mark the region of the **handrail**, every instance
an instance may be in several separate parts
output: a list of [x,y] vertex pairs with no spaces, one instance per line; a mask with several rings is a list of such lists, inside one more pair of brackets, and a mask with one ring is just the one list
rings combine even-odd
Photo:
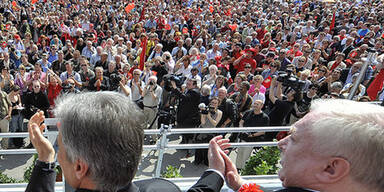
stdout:
[[[164,154],[164,151],[168,149],[205,149],[209,146],[207,143],[193,144],[168,144],[168,140],[167,136],[171,135],[184,134],[207,133],[228,133],[251,132],[267,132],[290,131],[290,126],[261,127],[242,127],[220,128],[201,128],[171,129],[173,127],[163,126],[159,129],[155,130],[144,130],[144,135],[150,135],[157,134],[161,136],[156,145],[144,145],[143,150],[158,150],[159,152],[157,163],[155,171],[155,177],[160,177],[160,173]],[[244,143],[231,143],[231,147],[251,147],[272,146],[276,146],[278,142],[246,142]],[[33,149],[10,149],[6,150],[0,150],[0,155],[10,155],[31,154],[35,154],[37,150]],[[12,138],[29,137],[29,132],[23,132],[21,133],[0,133],[0,138]],[[45,136],[49,139],[51,143],[54,143],[58,135],[58,131],[53,131],[45,130],[43,134]],[[47,126],[55,126],[58,120],[59,119],[49,118],[44,120]],[[276,175],[272,176],[276,178]]]

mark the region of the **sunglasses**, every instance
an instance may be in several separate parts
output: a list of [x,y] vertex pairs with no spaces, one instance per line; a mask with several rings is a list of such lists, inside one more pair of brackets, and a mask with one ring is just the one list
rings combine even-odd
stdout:
[[248,66],[246,67],[244,68],[252,68]]
[[324,70],[319,70],[319,72],[327,72]]
[[86,65],[81,65],[81,67],[88,66]]

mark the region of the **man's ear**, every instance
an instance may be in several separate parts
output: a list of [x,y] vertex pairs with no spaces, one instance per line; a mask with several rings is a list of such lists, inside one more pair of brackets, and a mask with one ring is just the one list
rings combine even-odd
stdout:
[[84,160],[78,159],[77,159],[74,164],[74,171],[76,178],[80,180],[85,177],[87,176],[89,168],[88,164],[83,161]]
[[316,177],[320,182],[325,183],[334,183],[342,179],[348,175],[349,175],[350,171],[350,163],[344,158],[338,157],[334,157],[330,159],[329,159],[324,166],[321,172],[316,174]]

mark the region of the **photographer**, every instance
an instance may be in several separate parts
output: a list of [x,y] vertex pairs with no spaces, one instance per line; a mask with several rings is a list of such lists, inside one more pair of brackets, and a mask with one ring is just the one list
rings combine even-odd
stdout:
[[127,84],[128,80],[127,77],[126,77],[123,75],[121,75],[121,82],[120,80],[119,85],[118,92],[122,93],[128,97],[129,99],[130,101],[131,99],[131,90],[129,86]]
[[76,89],[80,89],[80,88],[82,85],[81,80],[81,76],[75,71],[74,71],[73,67],[73,63],[69,61],[68,61],[65,66],[66,67],[66,71],[62,73],[61,72],[60,79],[61,79],[63,83],[63,87],[68,86],[70,86],[69,81],[67,80],[71,79],[73,82],[76,88]]
[[141,96],[145,85],[143,81],[140,78],[142,72],[140,69],[137,69],[133,70],[133,77],[128,83],[128,84],[131,89],[131,95],[132,101],[136,102],[136,103],[140,100],[142,96]]
[[[249,82],[245,81],[244,80],[241,84],[239,91],[234,93],[230,98],[236,105],[237,103],[237,109],[238,114],[237,115],[237,119],[233,122],[234,127],[238,127],[239,126],[239,122],[242,117],[243,113],[249,109],[251,109],[250,108],[252,104],[252,98],[248,93],[250,86]],[[232,133],[229,139],[233,142],[234,141],[237,139],[238,135],[238,133]]]
[[152,61],[154,64],[151,68],[152,71],[156,72],[156,76],[158,80],[158,82],[159,84],[162,80],[163,76],[167,74],[168,72],[164,62],[163,61],[162,57],[158,56],[159,57],[155,57]]
[[[258,127],[269,126],[269,116],[262,111],[264,101],[260,100],[255,100],[253,103],[253,109],[251,109],[245,112],[241,120],[240,119],[239,127]],[[236,159],[236,167],[239,169],[243,169],[245,165],[246,159],[247,161],[251,154],[252,153],[253,147],[240,147],[242,148],[238,148],[238,151]],[[245,142],[254,142],[265,141],[264,134],[265,136],[265,132],[254,132],[252,133],[240,133],[240,141]]]
[[[271,86],[269,92],[269,97],[270,101],[274,104],[272,108],[269,113],[270,123],[271,126],[282,126],[284,121],[288,115],[292,110],[296,102],[301,100],[301,92],[290,87],[289,88],[287,95],[283,95],[282,88],[282,83],[284,82],[277,81],[277,77],[272,78]],[[267,132],[265,136],[266,140],[271,140],[275,138],[277,134],[277,132]],[[276,89],[276,94],[275,92]]]
[[83,59],[80,64],[81,70],[79,72],[81,79],[82,82],[82,86],[81,90],[85,90],[87,89],[89,85],[89,81],[93,78],[95,77],[95,72],[90,69],[88,60],[84,59]]
[[[218,110],[219,99],[218,97],[214,97],[210,99],[209,106],[207,106],[203,103],[200,104],[199,107],[201,115],[200,117],[201,122],[200,127],[203,128],[215,128],[220,120],[221,120],[222,115],[222,111]],[[208,149],[197,149],[195,152],[195,159],[194,163],[197,165],[201,163],[202,163],[208,166],[208,159],[207,155],[208,153]],[[196,134],[195,141],[198,143],[206,143],[210,140],[216,135],[214,134]]]
[[[199,90],[197,87],[197,79],[188,79],[186,85],[186,92],[182,92],[176,85],[176,81],[171,81],[172,89],[172,93],[178,96],[179,102],[176,119],[178,128],[193,128],[197,127],[200,123],[199,112],[198,106],[200,102],[200,95]],[[187,143],[192,140],[193,136],[192,134],[184,134],[181,143]]]
[[163,57],[164,64],[165,62],[165,66],[168,72],[168,74],[173,74],[174,69],[175,65],[175,61],[173,59],[171,55],[167,50],[166,53],[165,51],[162,57]]
[[218,89],[219,107],[217,108],[223,112],[222,118],[217,125],[217,127],[230,127],[233,121],[234,123],[237,118],[237,105],[231,99],[227,98],[227,91],[225,87],[222,87]]
[[[162,93],[162,88],[155,82],[157,82],[157,78],[156,76],[152,76],[148,78],[148,83],[145,87],[142,93],[144,107],[143,111],[145,115],[146,119],[146,123],[148,124],[148,129],[157,128],[157,120],[155,120],[155,121],[151,127],[149,127],[156,117],[157,111],[158,111],[158,107]],[[156,135],[152,135],[152,140],[154,141],[158,140]]]

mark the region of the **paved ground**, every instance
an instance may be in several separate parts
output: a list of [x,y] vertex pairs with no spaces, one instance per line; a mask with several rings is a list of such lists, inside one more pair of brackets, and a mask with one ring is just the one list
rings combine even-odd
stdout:
[[[207,166],[201,164],[197,165],[193,164],[194,156],[186,158],[186,150],[175,150],[167,150],[164,156],[162,167],[162,172],[166,169],[167,165],[171,165],[175,167],[180,168],[180,172],[183,177],[199,177],[207,167]],[[0,171],[9,176],[18,180],[22,180],[25,169],[31,164],[33,159],[31,155],[6,155],[2,161],[0,158]],[[142,156],[142,160],[137,173],[136,178],[141,178],[152,177],[155,173],[158,152],[152,151],[144,151]],[[170,137],[170,144],[176,144],[180,143],[181,137],[174,135]],[[236,153],[231,153],[230,158],[234,159]]]

